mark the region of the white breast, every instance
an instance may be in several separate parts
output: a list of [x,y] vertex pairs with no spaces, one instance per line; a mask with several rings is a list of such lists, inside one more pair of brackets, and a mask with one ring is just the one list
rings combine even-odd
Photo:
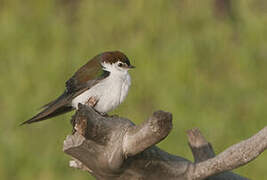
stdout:
[[94,107],[97,111],[102,113],[106,113],[112,110],[122,103],[126,97],[128,93],[129,88],[131,84],[131,80],[130,76],[128,72],[122,73],[113,73],[111,72],[109,76],[105,79],[100,82],[72,100],[72,106],[77,109],[79,103],[84,104],[86,104],[89,98],[92,97],[96,98],[98,101],[95,107]]

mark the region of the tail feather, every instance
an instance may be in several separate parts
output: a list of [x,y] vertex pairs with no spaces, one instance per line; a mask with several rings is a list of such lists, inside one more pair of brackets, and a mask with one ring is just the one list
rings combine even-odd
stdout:
[[50,106],[52,106],[57,103],[64,99],[65,97],[66,99],[67,94],[66,90],[62,95],[57,98],[58,99],[53,100],[46,104],[41,107],[40,108],[40,109],[44,109]]
[[68,112],[73,110],[74,109],[70,106],[64,106],[62,107],[61,107],[54,111],[50,113],[46,113],[47,109],[44,110],[36,115],[30,119],[26,121],[25,121],[19,125],[29,124],[41,121],[57,116]]
[[20,124],[20,125],[29,124],[36,122],[38,122],[44,120],[60,115],[64,113],[66,113],[74,109],[70,106],[68,104],[68,98],[65,96],[67,96],[64,92],[60,97],[44,106],[44,110],[43,110],[39,113],[30,119]]

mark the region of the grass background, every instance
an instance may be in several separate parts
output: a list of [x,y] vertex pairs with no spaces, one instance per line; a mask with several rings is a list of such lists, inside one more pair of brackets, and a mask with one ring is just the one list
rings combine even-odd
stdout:
[[[114,113],[131,119],[138,124],[148,117],[154,111],[160,109],[173,113],[174,127],[169,137],[159,144],[161,148],[171,153],[183,156],[191,160],[193,159],[187,143],[185,131],[194,127],[199,127],[206,137],[213,145],[217,154],[229,146],[251,136],[266,125],[267,85],[267,3],[262,0],[233,1],[233,13],[230,17],[220,18],[214,15],[213,0],[204,1],[186,0],[177,1],[155,0],[151,1],[133,0],[126,1],[118,0],[103,1],[93,0],[86,1],[56,0],[33,0],[19,1],[1,0],[0,5],[0,132],[0,178],[11,180],[26,180],[88,179],[88,174],[68,167],[69,157],[62,152],[62,146],[65,136],[71,132],[69,120],[72,113],[42,123],[21,127],[17,125],[35,114],[41,106],[59,95],[64,89],[64,82],[82,65],[98,53],[109,50],[120,50],[127,54],[131,61],[137,68],[132,73],[132,87],[126,100]],[[234,171],[253,179],[267,179],[267,155],[265,151],[259,158],[245,166]]]

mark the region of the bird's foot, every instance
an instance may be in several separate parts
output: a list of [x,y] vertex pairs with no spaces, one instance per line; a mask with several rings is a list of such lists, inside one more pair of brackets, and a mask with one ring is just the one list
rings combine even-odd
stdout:
[[86,105],[87,105],[91,107],[95,107],[96,103],[97,105],[98,99],[97,101],[96,97],[90,97],[86,103]]

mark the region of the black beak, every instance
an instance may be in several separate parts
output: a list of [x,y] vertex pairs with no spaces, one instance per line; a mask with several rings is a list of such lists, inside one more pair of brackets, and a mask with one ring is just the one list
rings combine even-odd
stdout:
[[128,66],[129,69],[132,69],[137,68],[135,66],[131,65]]

